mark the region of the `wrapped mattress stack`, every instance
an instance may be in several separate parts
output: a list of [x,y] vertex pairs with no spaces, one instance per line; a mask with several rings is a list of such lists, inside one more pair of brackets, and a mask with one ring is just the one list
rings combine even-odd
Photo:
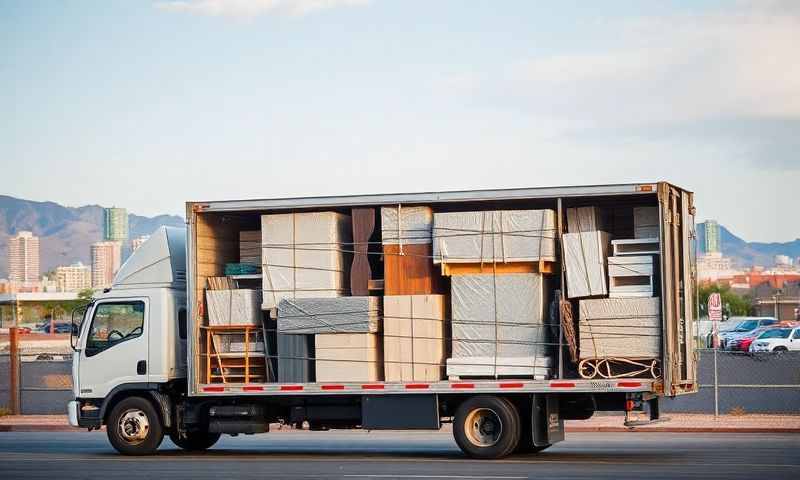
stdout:
[[350,263],[348,250],[352,249],[352,234],[349,216],[333,212],[299,213],[261,215],[262,248],[263,300],[262,308],[266,310],[276,308],[282,298],[328,298],[342,296],[348,292],[348,271]]
[[547,296],[546,282],[543,275],[532,273],[498,275],[484,274],[453,276],[451,285],[452,325],[452,357],[447,360],[447,375],[465,377],[471,376],[482,377],[515,376],[545,378],[550,374],[551,359],[548,346],[549,342],[545,323]]
[[[279,303],[277,321],[279,353],[279,377],[291,382],[316,381],[376,381],[382,379],[383,357],[379,335],[381,328],[381,297],[360,297],[282,299]],[[313,367],[307,363],[300,365],[297,361],[314,362]],[[316,378],[303,378],[313,371]],[[287,374],[282,376],[285,367]]]
[[612,298],[579,300],[580,316],[580,359],[614,357],[637,358],[659,358],[661,349],[661,333],[660,300],[657,296],[650,298]]
[[459,212],[438,213],[434,214],[433,235],[433,263],[501,263],[551,261],[555,261],[555,212],[551,210],[503,210],[497,211]]

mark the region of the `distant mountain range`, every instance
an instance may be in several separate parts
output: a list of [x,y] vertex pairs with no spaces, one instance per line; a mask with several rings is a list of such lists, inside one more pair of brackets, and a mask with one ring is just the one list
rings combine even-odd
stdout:
[[[796,260],[800,255],[800,238],[790,242],[779,243],[747,242],[733,234],[725,226],[720,225],[721,248],[722,254],[733,259],[736,266],[744,268],[756,265],[768,267],[774,265],[774,255],[786,255]],[[702,252],[705,240],[705,229],[704,224],[698,224],[697,228],[698,242],[698,252]]]
[[[103,239],[103,207],[96,205],[77,207],[66,207],[53,202],[37,202],[0,195],[0,278],[8,278],[8,257],[7,252],[8,238],[23,230],[31,231],[40,238],[40,265],[42,274],[60,265],[68,265],[78,260],[90,266],[90,245]],[[172,215],[161,215],[154,217],[148,217],[129,214],[129,234],[131,238],[150,234],[161,225],[184,227],[184,218]]]
[[[28,230],[40,237],[40,260],[43,273],[61,265],[67,265],[76,261],[90,265],[90,245],[103,239],[103,207],[96,205],[77,207],[66,207],[53,202],[37,202],[0,195],[0,278],[7,278],[8,272],[7,246],[9,237],[21,230]],[[800,257],[800,239],[783,243],[747,242],[720,225],[722,253],[733,258],[737,266],[744,267],[755,265],[773,266],[775,255],[782,254],[795,258]],[[184,227],[184,218],[172,215],[160,215],[153,218],[129,214],[129,234],[131,238],[150,234],[161,225]],[[703,223],[697,226],[699,253],[703,250],[705,231]]]

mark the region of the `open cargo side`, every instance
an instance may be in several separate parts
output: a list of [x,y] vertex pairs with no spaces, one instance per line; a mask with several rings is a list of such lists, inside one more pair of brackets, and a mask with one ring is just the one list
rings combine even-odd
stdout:
[[[398,394],[403,396],[424,394],[441,396],[480,393],[616,393],[641,392],[670,395],[697,391],[694,340],[695,303],[694,278],[694,213],[692,193],[663,182],[656,184],[646,184],[383,195],[240,201],[194,202],[187,204],[190,341],[188,351],[189,395],[199,397],[232,395],[290,397],[301,395],[322,396]],[[354,207],[398,207],[427,206],[438,212],[548,209],[556,212],[556,256],[549,279],[565,300],[565,280],[561,234],[566,231],[566,212],[569,207],[595,206],[604,212],[612,238],[634,238],[633,207],[658,207],[658,278],[661,302],[662,342],[659,374],[652,378],[581,378],[570,364],[563,332],[559,329],[552,371],[548,378],[505,377],[416,381],[279,382],[269,352],[254,364],[274,371],[260,376],[250,373],[250,360],[223,382],[216,381],[210,363],[214,346],[208,334],[209,318],[206,290],[209,278],[225,277],[226,265],[240,262],[241,233],[261,230],[261,215],[282,213],[327,212],[349,215]],[[240,274],[237,281],[255,290],[260,289],[261,276]],[[252,342],[248,330],[241,347],[246,351],[258,342],[258,330]],[[260,333],[266,349],[273,347],[267,333]],[[370,263],[377,266],[378,254],[370,257]]]

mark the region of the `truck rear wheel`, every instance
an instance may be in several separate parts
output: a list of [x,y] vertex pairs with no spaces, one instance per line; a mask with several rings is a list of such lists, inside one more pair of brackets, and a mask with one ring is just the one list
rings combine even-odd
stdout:
[[211,447],[220,439],[221,435],[220,433],[197,432],[187,432],[182,435],[176,432],[172,432],[169,436],[173,443],[182,449],[189,451],[200,451],[205,450]]
[[149,455],[154,453],[160,445],[163,439],[163,431],[160,418],[152,404],[148,400],[141,397],[128,397],[119,402],[112,410],[108,418],[106,427],[109,440],[113,447],[123,455]]
[[470,457],[484,459],[495,459],[504,457],[512,453],[520,442],[520,416],[515,406],[509,401],[504,398],[482,395],[470,398],[461,404],[456,412],[453,428],[454,438],[459,447]]

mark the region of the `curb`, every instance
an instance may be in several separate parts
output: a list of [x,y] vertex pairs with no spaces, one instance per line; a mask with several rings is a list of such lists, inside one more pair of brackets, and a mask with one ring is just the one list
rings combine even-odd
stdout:
[[587,426],[580,427],[570,427],[565,429],[565,433],[617,433],[621,432],[634,433],[800,433],[800,428],[784,427],[766,428],[768,427],[666,427],[647,427],[649,428],[602,426],[595,427]]
[[74,432],[83,431],[84,429],[67,425],[29,424],[23,424],[19,425],[0,425],[0,432],[58,432],[69,431]]

